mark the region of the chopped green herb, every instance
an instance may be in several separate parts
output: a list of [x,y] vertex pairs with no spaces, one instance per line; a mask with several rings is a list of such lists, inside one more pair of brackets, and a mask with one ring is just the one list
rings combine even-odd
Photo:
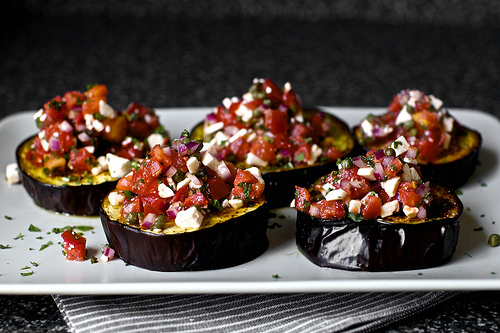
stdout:
[[39,266],[38,263],[31,261],[30,262],[34,267],[38,267]]
[[238,184],[238,186],[242,188],[245,196],[245,200],[248,200],[250,196],[251,191],[253,183],[249,182],[243,182]]
[[0,244],[0,249],[7,249],[11,248],[9,244],[6,245]]
[[480,216],[481,218],[485,217],[485,214],[481,214]]
[[26,266],[20,269],[23,270],[29,269],[32,267],[28,266]]
[[483,182],[479,185],[482,187],[486,187],[488,185],[484,182]]
[[278,279],[281,277],[277,274],[273,274],[272,277],[274,279]]
[[299,162],[304,161],[305,157],[305,154],[303,153],[299,153],[299,154],[295,156],[295,161]]
[[25,236],[21,233],[19,233],[18,236],[15,237],[14,240],[21,239]]
[[43,239],[44,238],[40,236],[38,237],[35,238],[39,240]]
[[457,189],[453,192],[455,192],[455,194],[460,195],[464,193],[459,189]]
[[474,228],[473,231],[482,231],[483,229],[483,227],[476,227],[478,228]]
[[90,260],[91,262],[91,264],[97,263],[98,261],[98,260],[95,256],[91,256]]
[[363,221],[363,215],[361,214],[355,214],[351,212],[348,213],[348,218],[349,218],[355,222],[359,222]]
[[24,277],[33,275],[34,272],[32,270],[31,272],[21,273],[20,272],[21,276],[23,276]]
[[8,220],[12,220],[13,218],[7,215],[5,215],[4,218]]
[[419,276],[423,276],[423,273],[419,272],[418,274]]
[[36,227],[32,224],[31,223],[28,229],[31,232],[40,232],[41,230],[37,227]]
[[131,191],[127,190],[126,190],[124,191],[123,192],[123,193],[126,197],[127,200],[131,200],[132,197],[137,196],[137,194]]
[[40,251],[44,250],[45,248],[49,247],[49,246],[48,242],[47,244],[42,244],[39,250]]

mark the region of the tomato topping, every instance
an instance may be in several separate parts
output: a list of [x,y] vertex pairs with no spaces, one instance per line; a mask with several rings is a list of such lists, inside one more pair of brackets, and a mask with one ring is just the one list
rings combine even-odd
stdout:
[[214,177],[210,179],[209,179],[207,183],[208,187],[208,191],[213,200],[218,200],[226,196],[230,193],[230,191],[227,185],[221,177]]
[[78,261],[85,261],[87,253],[86,248],[86,238],[82,236],[77,234],[72,230],[67,229],[60,235],[63,239],[63,244],[65,255],[67,260]]
[[372,195],[368,195],[363,199],[364,203],[363,212],[362,211],[363,217],[364,219],[368,220],[377,218],[381,213],[382,201],[379,196]]
[[295,208],[298,210],[306,212],[310,209],[309,208],[311,201],[311,196],[309,192],[304,188],[297,186],[295,186],[296,191],[295,192]]
[[71,170],[76,173],[81,174],[85,172],[90,172],[95,162],[95,156],[88,151],[88,150],[84,148],[77,149],[71,150],[69,157],[68,165]]

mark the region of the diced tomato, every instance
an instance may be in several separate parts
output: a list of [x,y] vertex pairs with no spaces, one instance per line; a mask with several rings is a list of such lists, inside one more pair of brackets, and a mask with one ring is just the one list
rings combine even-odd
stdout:
[[221,177],[216,176],[208,180],[207,184],[208,186],[208,191],[213,200],[218,200],[224,197],[230,193],[230,191],[228,187],[224,181]]
[[384,173],[390,178],[394,177],[402,169],[403,165],[400,159],[398,158],[394,158],[391,163],[387,165],[384,169]]
[[79,91],[68,91],[63,95],[63,99],[66,103],[67,107],[70,111],[73,107],[82,105],[85,98],[84,94]]
[[145,215],[152,213],[156,215],[164,214],[169,205],[169,200],[164,198],[159,197],[156,193],[152,193],[152,194],[145,196],[141,197],[141,202],[143,206],[143,211]]
[[185,208],[187,209],[192,206],[197,206],[201,208],[205,208],[208,206],[208,202],[204,196],[200,191],[198,191],[186,198],[185,203]]
[[311,127],[315,136],[318,137],[323,137],[327,135],[328,134],[327,130],[329,129],[329,125],[325,122],[323,113],[317,112],[312,115],[310,119]]
[[296,92],[292,90],[289,90],[284,92],[282,96],[283,100],[283,101],[293,112],[297,113],[301,111],[302,109],[302,105],[300,97]]
[[413,114],[413,120],[417,126],[418,127],[423,130],[431,129],[440,127],[439,119],[438,118],[438,114],[435,112],[424,110],[423,111],[417,112]]
[[302,164],[307,163],[310,157],[310,149],[308,145],[304,144],[297,148],[293,154],[293,160],[295,164]]
[[134,180],[134,175],[131,173],[127,175],[126,176],[119,179],[116,188],[120,191],[133,191],[135,183]]
[[91,169],[96,160],[94,155],[90,153],[87,149],[83,148],[78,149],[71,149],[68,164],[69,168],[76,173],[83,173],[86,171],[91,171]]
[[43,126],[41,127],[45,127],[57,122],[64,120],[68,114],[68,109],[66,103],[60,96],[57,96],[44,104],[44,113],[46,116],[42,122]]
[[151,148],[150,154],[152,159],[156,159],[162,166],[165,171],[172,163],[170,158],[168,157],[160,146],[161,145],[157,145]]
[[80,261],[85,261],[87,253],[86,248],[86,238],[82,236],[77,234],[72,230],[67,229],[60,235],[63,239],[63,244],[65,255],[67,260]]
[[306,212],[309,210],[309,206],[311,202],[311,196],[308,190],[302,187],[296,186],[295,187],[295,208],[298,210]]
[[183,186],[180,188],[178,188],[174,195],[172,199],[172,202],[184,202],[188,195],[189,190],[188,187],[189,186]]
[[124,217],[128,215],[129,213],[134,212],[140,213],[142,212],[142,208],[141,199],[139,196],[133,196],[123,204],[121,211],[122,216]]
[[291,125],[290,132],[290,139],[291,141],[300,143],[304,142],[304,138],[311,137],[312,137],[312,132],[308,127],[303,124],[299,123],[293,123],[295,124]]
[[444,140],[444,135],[439,128],[433,128],[435,129],[425,130],[422,138],[417,141],[416,145],[419,151],[419,157],[422,161],[427,162],[431,162],[437,159],[441,154],[443,150],[441,145]]
[[272,81],[266,78],[262,84],[262,91],[266,93],[267,97],[267,98],[271,99],[274,103],[281,100],[282,98],[282,90]]
[[85,92],[85,96],[89,99],[97,101],[102,100],[106,102],[107,98],[108,90],[106,86],[101,84],[100,84],[92,86],[88,91]]
[[374,219],[381,215],[382,200],[378,196],[372,195],[374,196],[370,195],[366,197],[365,197],[363,201],[364,201],[363,212],[363,218],[367,220],[370,219]]
[[251,148],[251,152],[260,158],[265,161],[271,162],[275,161],[276,157],[276,149],[273,143],[266,139],[262,136],[260,136],[252,143]]
[[251,201],[256,199],[260,197],[264,190],[264,184],[258,183],[258,180],[250,171],[238,169],[234,182],[234,187],[231,192],[232,196],[238,197],[247,201]]
[[110,142],[115,143],[121,143],[125,138],[127,133],[128,123],[127,119],[121,115],[114,118],[108,118],[102,121],[105,129],[101,134],[102,138]]
[[269,109],[264,112],[265,120],[265,124],[264,122],[265,127],[269,129],[274,135],[287,133],[288,129],[288,121],[289,123],[288,117],[287,110],[282,111],[278,109]]
[[96,113],[99,113],[100,110],[99,105],[99,100],[90,99],[86,99],[82,105],[82,113],[81,111],[82,116],[85,115],[89,114],[92,115]]
[[400,111],[402,107],[399,101],[399,97],[397,95],[395,96],[394,96],[392,101],[388,108],[388,111],[393,112],[398,112]]
[[145,139],[148,136],[159,126],[159,121],[158,117],[154,114],[153,110],[132,101],[127,108],[126,113],[130,116],[130,121],[128,129],[128,135],[135,137],[141,140]]
[[341,218],[345,216],[345,211],[343,203],[341,200],[320,200],[320,201],[312,204],[311,206],[316,206],[319,210],[319,217],[323,219],[334,219]]
[[335,147],[329,147],[323,154],[323,156],[327,158],[331,161],[335,161],[340,158],[342,157],[342,152]]
[[251,146],[247,141],[242,139],[243,138],[238,138],[230,144],[230,151],[240,160],[244,160],[245,156],[247,155],[251,148]]

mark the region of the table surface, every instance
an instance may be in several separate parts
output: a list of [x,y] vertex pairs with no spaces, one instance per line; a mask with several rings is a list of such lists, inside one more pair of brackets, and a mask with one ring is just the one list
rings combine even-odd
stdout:
[[[68,90],[84,90],[88,83],[105,83],[109,89],[108,101],[116,108],[125,108],[129,102],[134,101],[153,107],[216,106],[225,97],[238,96],[248,88],[254,77],[267,77],[280,84],[290,81],[306,105],[357,106],[386,106],[394,94],[404,88],[416,88],[435,95],[445,101],[447,106],[482,110],[500,117],[498,102],[500,74],[500,36],[498,27],[489,28],[389,25],[347,21],[309,21],[201,20],[137,19],[85,17],[48,18],[40,17],[27,17],[16,21],[16,29],[2,36],[0,59],[0,117],[19,111],[38,109],[49,99]],[[401,321],[384,330],[391,331],[455,331],[459,328],[465,331],[498,331],[500,324],[500,291],[463,293],[442,305]],[[0,326],[10,331],[63,332],[68,329],[51,296],[1,295]]]

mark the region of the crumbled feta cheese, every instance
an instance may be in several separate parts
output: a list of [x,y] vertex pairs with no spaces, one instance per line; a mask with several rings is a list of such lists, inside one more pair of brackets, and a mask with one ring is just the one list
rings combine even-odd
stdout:
[[228,199],[224,199],[221,205],[222,205],[223,208],[225,208],[229,206],[229,201]]
[[229,138],[229,143],[232,143],[238,139],[244,137],[248,132],[248,130],[244,128],[243,128]]
[[322,191],[324,195],[329,192],[334,190],[335,188],[330,183],[326,183],[322,186],[323,190],[324,191]]
[[189,228],[198,229],[201,225],[203,221],[203,215],[196,207],[192,206],[186,210],[182,210],[177,213],[175,220],[176,225],[182,228]]
[[191,181],[188,177],[185,177],[183,180],[178,183],[177,184],[177,189],[179,189],[183,187],[184,186],[190,186],[188,185],[192,182]]
[[415,207],[411,207],[406,205],[403,207],[403,211],[406,216],[410,218],[416,217],[419,211],[419,208]]
[[292,208],[295,208],[295,199],[293,199],[290,204],[291,209]]
[[219,162],[218,159],[213,156],[210,152],[206,151],[202,156],[202,158],[201,160],[203,164],[204,165],[210,169],[215,171],[216,168]]
[[250,153],[247,154],[246,159],[246,163],[249,165],[259,166],[264,167],[268,165],[268,162],[263,160],[256,155],[250,152]]
[[326,193],[325,198],[327,201],[338,200],[343,200],[346,198],[347,194],[347,193],[345,190],[341,189],[336,189]]
[[44,109],[42,108],[40,109],[34,114],[33,119],[35,120],[41,117],[43,113]]
[[360,125],[362,130],[365,135],[370,136],[374,133],[373,132],[374,127],[372,123],[367,119],[366,119],[362,121],[361,125]]
[[112,206],[116,206],[120,205],[124,202],[125,198],[126,197],[122,194],[118,192],[114,192],[109,193],[108,198]]
[[443,148],[445,149],[449,149],[451,141],[451,135],[449,133],[445,133],[445,139],[443,143]]
[[251,174],[257,178],[259,184],[264,184],[265,182],[262,177],[261,172],[257,167],[251,167],[244,170],[247,171],[251,173]]
[[288,92],[292,90],[292,84],[291,86],[290,82],[286,82],[284,85],[284,92]]
[[101,132],[104,128],[104,124],[98,120],[93,120],[92,123],[93,128],[98,132]]
[[257,137],[257,134],[254,132],[253,132],[249,134],[246,140],[246,141],[250,143],[251,142]]
[[381,217],[383,218],[389,216],[398,211],[399,211],[399,202],[396,200],[391,200],[393,201],[389,201],[382,205],[381,210]]
[[218,132],[217,131],[213,139],[213,140],[217,145],[222,147],[227,145],[229,138],[226,134],[221,131]]
[[153,147],[157,145],[160,145],[160,147],[162,146],[164,142],[164,138],[161,134],[157,133],[154,133],[150,135],[146,139],[149,146],[149,147]]
[[398,156],[405,152],[409,149],[410,146],[404,136],[400,136],[400,137],[393,142],[392,142],[390,147],[394,149],[396,154],[396,156]]
[[399,113],[397,118],[396,119],[395,124],[398,125],[403,124],[412,120],[412,115],[408,112],[408,108],[405,104]]
[[186,163],[188,169],[191,174],[198,172],[200,165],[200,164],[197,158],[193,156],[191,157],[190,157]]
[[295,115],[294,118],[297,122],[302,123],[304,122],[304,119],[302,110],[298,111]]
[[318,145],[314,144],[313,144],[311,148],[311,154],[309,159],[307,162],[308,165],[310,165],[314,164],[321,155],[323,151],[322,150]]
[[362,204],[360,200],[351,200],[349,203],[348,210],[349,212],[354,214],[357,215],[361,213],[361,210]]
[[374,173],[374,168],[370,167],[362,167],[358,169],[357,174],[358,175],[363,177],[369,180],[374,181],[376,180]]
[[410,176],[411,180],[418,181],[420,180],[420,176],[417,170],[416,169],[412,167],[411,169],[410,167]]
[[45,139],[41,139],[43,140],[40,140],[41,145],[44,151],[49,151],[49,144],[47,140]]
[[231,99],[227,97],[223,99],[222,103],[226,109],[229,109],[232,103]]
[[8,183],[10,184],[19,183],[20,181],[20,175],[17,163],[11,163],[6,165],[6,178]]
[[41,130],[38,134],[39,139],[41,139],[45,138],[45,130]]
[[393,197],[396,195],[397,191],[401,178],[399,177],[395,177],[383,182],[381,182],[381,186],[385,191],[388,195],[389,197]]
[[207,126],[204,128],[204,132],[206,135],[214,133],[223,129],[224,127],[224,123],[222,122],[218,122]]
[[109,172],[110,170],[110,175],[114,178],[120,178],[128,174],[131,170],[131,165],[129,160],[110,153],[109,152],[106,156]]
[[101,166],[103,170],[107,170],[108,168],[108,164],[106,156],[102,155],[98,157],[97,157],[96,161],[98,162],[99,166]]
[[162,198],[166,198],[173,197],[175,194],[170,187],[169,187],[163,183],[160,183],[158,186],[158,195]]
[[431,103],[435,110],[440,110],[443,104],[442,100],[439,99],[432,95],[429,96]]
[[228,201],[230,206],[235,209],[241,208],[244,205],[243,200],[239,199],[229,199]]
[[114,118],[117,116],[117,112],[109,105],[105,102],[106,101],[101,100],[99,102],[99,113],[107,118]]
[[96,176],[103,172],[104,171],[102,167],[99,165],[92,167],[91,170],[92,175]]
[[91,145],[83,147],[85,149],[89,152],[89,153],[94,154],[95,150],[95,146]]
[[253,112],[252,110],[247,108],[245,105],[241,104],[240,105],[236,111],[235,109],[235,114],[240,117],[244,122],[248,122],[252,117],[253,116]]
[[453,118],[450,116],[445,116],[442,120],[443,126],[445,131],[449,133],[453,131],[454,123],[454,118]]

